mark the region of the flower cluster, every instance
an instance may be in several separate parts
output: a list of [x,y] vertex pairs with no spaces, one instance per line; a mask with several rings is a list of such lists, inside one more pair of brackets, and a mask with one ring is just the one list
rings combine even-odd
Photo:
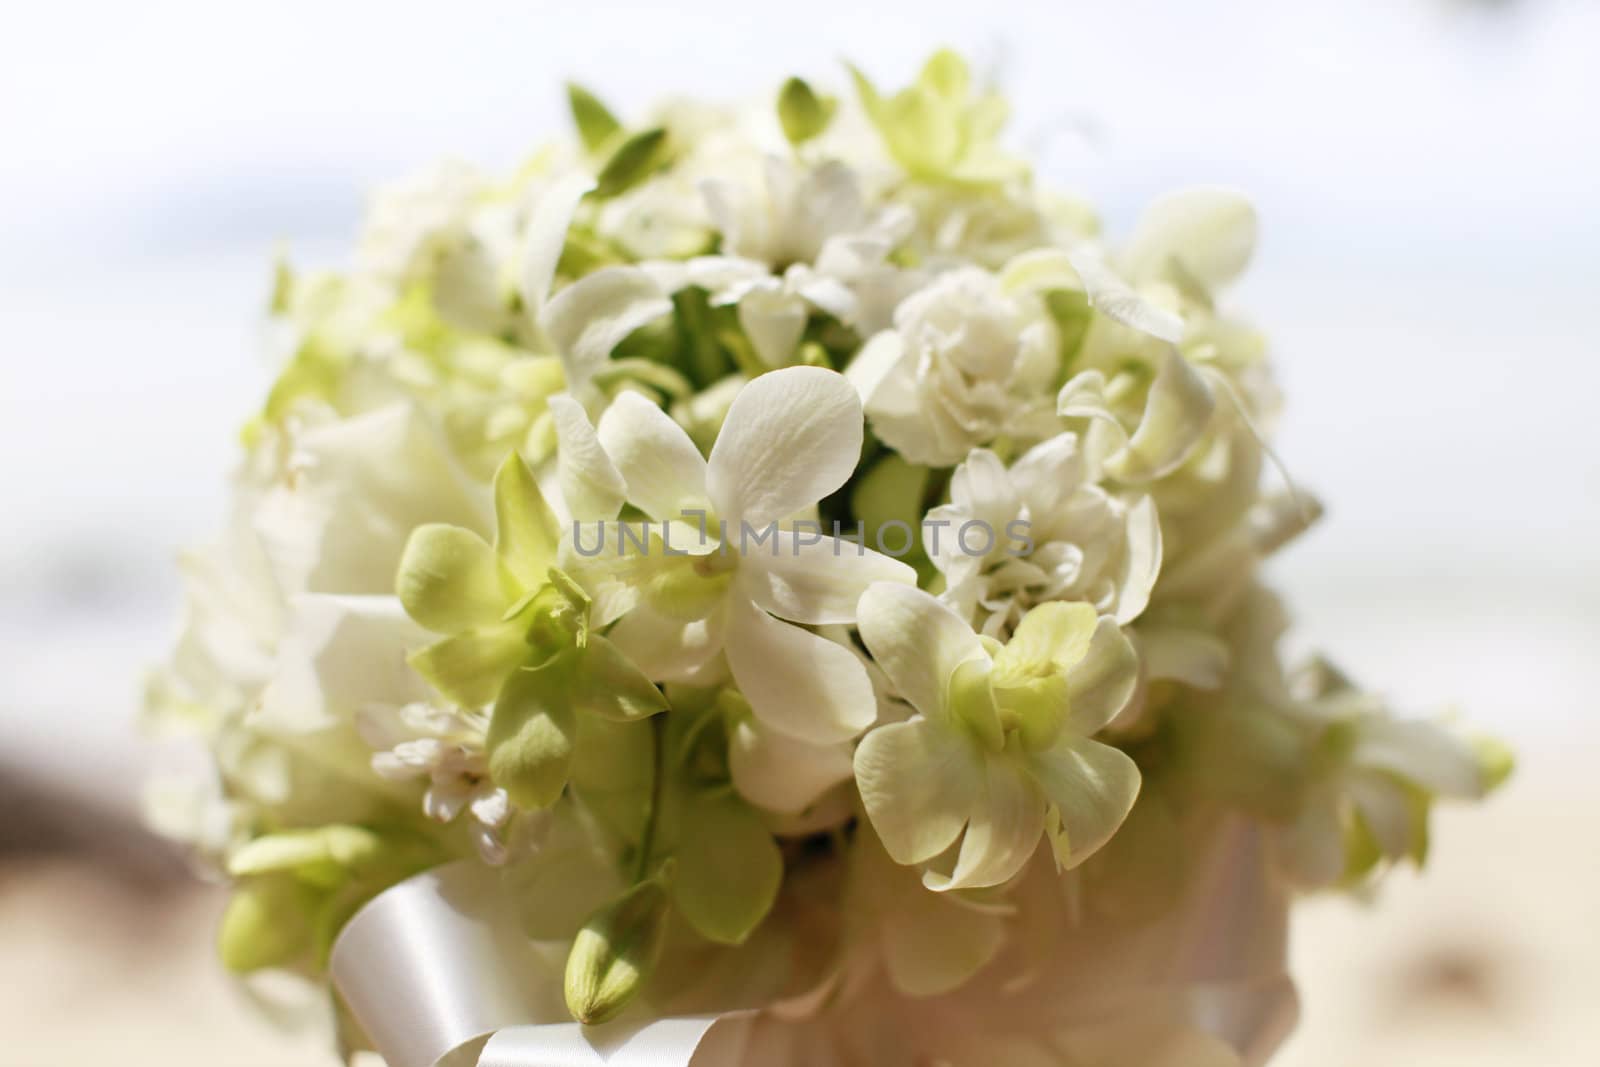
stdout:
[[[1260,826],[1280,877],[1304,888],[1363,885],[1392,862],[1423,859],[1431,804],[1486,793],[1508,770],[1503,752],[1436,722],[1400,719],[1320,662],[1291,670],[1275,648],[1283,618],[1258,565],[1315,517],[1316,504],[1293,489],[1275,494],[1264,433],[1276,410],[1263,339],[1223,302],[1256,242],[1253,209],[1235,193],[1205,188],[1159,199],[1124,242],[1107,242],[1086,205],[1042,187],[1001,141],[1006,105],[943,52],[907,88],[886,94],[857,72],[852,95],[829,97],[797,78],[750,110],[675,102],[632,124],[574,86],[576,138],[541,149],[508,177],[448,164],[379,194],[349,271],[301,274],[281,267],[272,302],[284,365],[246,441],[226,535],[186,560],[188,625],[149,694],[152,721],[205,736],[218,773],[206,816],[165,810],[236,882],[220,941],[228,965],[321,974],[333,935],[360,904],[411,873],[463,856],[500,867],[539,902],[529,936],[570,942],[568,1006],[584,1022],[609,1018],[684,953],[777,954],[789,993],[825,1004],[879,974],[899,999],[951,993],[989,967],[1020,983],[1064,929],[1149,921],[1226,815]],[[830,917],[806,954],[768,933],[815,922]],[[619,923],[636,958],[616,960]]]

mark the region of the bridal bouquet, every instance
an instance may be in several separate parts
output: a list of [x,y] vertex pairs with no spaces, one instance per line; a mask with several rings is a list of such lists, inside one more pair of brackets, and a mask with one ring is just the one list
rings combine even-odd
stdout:
[[632,123],[573,86],[576,138],[541,149],[508,176],[448,163],[380,193],[348,271],[278,274],[271,304],[282,368],[244,443],[226,535],[186,559],[187,628],[147,700],[151,721],[205,738],[215,777],[158,791],[152,815],[232,881],[219,950],[233,971],[290,971],[328,990],[345,1049],[377,1048],[394,1067],[440,1063],[1236,1064],[1262,1061],[1293,1022],[1293,992],[1284,973],[1285,902],[1295,890],[1365,887],[1392,864],[1423,861],[1435,800],[1480,797],[1510,770],[1504,750],[1438,722],[1400,717],[1319,658],[1290,667],[1276,650],[1286,620],[1259,567],[1319,511],[1277,471],[1266,437],[1278,407],[1263,340],[1223,299],[1253,252],[1256,216],[1236,193],[1204,188],[1157,200],[1125,240],[1107,241],[1084,203],[1040,185],[1000,140],[1007,106],[943,52],[894,93],[853,71],[853,91],[833,97],[796,78],[748,110],[674,100]]

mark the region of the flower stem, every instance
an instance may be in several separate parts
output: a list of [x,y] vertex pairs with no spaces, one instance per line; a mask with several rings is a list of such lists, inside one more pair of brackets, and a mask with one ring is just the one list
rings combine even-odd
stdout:
[[645,822],[640,842],[634,882],[642,882],[649,875],[664,792],[666,758],[665,713],[659,713],[651,717],[653,758],[653,775]]

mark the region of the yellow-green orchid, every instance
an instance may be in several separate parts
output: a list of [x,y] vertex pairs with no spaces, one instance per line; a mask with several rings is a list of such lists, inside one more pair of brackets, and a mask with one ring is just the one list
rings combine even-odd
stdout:
[[1045,834],[1062,868],[1076,866],[1108,840],[1131,808],[1139,789],[1139,770],[1127,755],[1092,738],[1128,702],[1138,675],[1135,654],[1115,622],[1084,604],[1049,603],[1030,610],[1005,646],[975,634],[968,623],[927,593],[884,583],[864,593],[857,615],[863,641],[900,695],[920,713],[908,721],[880,726],[863,738],[855,757],[856,777],[868,815],[890,855],[900,864],[924,866],[924,883],[937,891],[1003,884],[1022,869]]

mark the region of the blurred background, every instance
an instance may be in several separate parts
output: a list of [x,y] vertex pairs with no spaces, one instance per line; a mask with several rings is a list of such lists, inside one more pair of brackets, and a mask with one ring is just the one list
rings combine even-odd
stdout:
[[349,247],[367,191],[444,153],[507,167],[566,120],[559,82],[575,76],[627,114],[666,89],[721,96],[770,92],[789,72],[840,83],[845,56],[896,84],[937,44],[960,46],[1011,93],[1017,139],[1043,159],[1045,178],[1093,196],[1118,234],[1156,192],[1191,183],[1235,184],[1256,195],[1265,239],[1236,300],[1271,334],[1290,406],[1278,442],[1292,474],[1328,502],[1330,517],[1273,565],[1301,620],[1300,643],[1327,649],[1359,678],[1421,713],[1448,701],[1519,748],[1520,775],[1483,810],[1442,811],[1428,875],[1395,877],[1375,901],[1314,900],[1302,909],[1294,948],[1306,1011],[1283,1067],[1600,1063],[1600,924],[1600,720],[1592,703],[1600,681],[1600,455],[1593,415],[1600,390],[1600,62],[1600,4],[1578,0],[1320,0],[1205,3],[806,3],[332,4],[16,4],[0,17],[0,501],[0,970],[0,1062],[7,1064],[332,1064],[307,1038],[273,1032],[220,977],[209,952],[218,899],[137,826],[139,780],[161,758],[132,728],[142,668],[166,653],[178,615],[175,551],[218,527],[237,428],[268,380],[259,345],[272,256],[280,241],[299,263],[335,262]]

